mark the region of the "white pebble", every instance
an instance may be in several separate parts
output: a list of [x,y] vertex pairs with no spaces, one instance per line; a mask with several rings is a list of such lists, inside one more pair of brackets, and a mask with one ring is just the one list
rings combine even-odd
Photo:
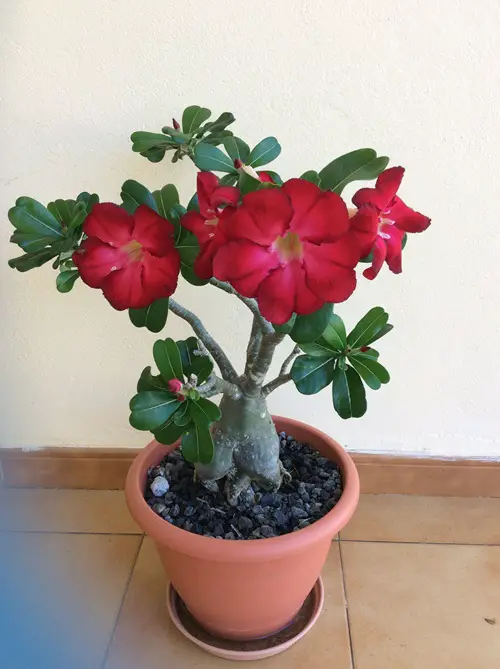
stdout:
[[155,497],[161,497],[167,493],[169,489],[169,482],[165,477],[161,476],[157,476],[153,481],[150,486],[151,491]]

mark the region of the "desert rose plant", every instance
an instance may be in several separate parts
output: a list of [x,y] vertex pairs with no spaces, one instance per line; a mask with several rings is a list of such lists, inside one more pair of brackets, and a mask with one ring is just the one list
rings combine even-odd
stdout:
[[[362,416],[366,410],[365,385],[375,391],[390,380],[372,344],[391,330],[385,310],[376,305],[349,332],[335,309],[356,291],[358,264],[365,263],[363,277],[373,281],[385,264],[396,274],[402,271],[402,253],[408,233],[423,232],[431,220],[407,206],[397,194],[405,171],[400,167],[387,168],[388,160],[371,149],[359,149],[335,159],[320,171],[311,170],[285,181],[275,172],[258,170],[279,156],[281,148],[275,137],[265,138],[252,149],[228,129],[235,119],[229,112],[210,122],[211,111],[194,105],[184,109],[181,125],[175,120],[160,133],[133,132],[132,149],[153,162],[161,161],[167,152],[173,152],[173,163],[188,156],[198,169],[196,193],[185,207],[180,204],[176,186],[169,184],[153,192],[134,180],[124,181],[119,204],[99,201],[98,195],[82,192],[74,199],[57,199],[45,206],[30,197],[20,197],[8,214],[15,231],[10,240],[25,252],[8,263],[22,273],[52,260],[59,292],[68,293],[79,278],[90,287],[100,289],[114,310],[128,310],[132,324],[158,333],[165,327],[169,311],[189,323],[195,335],[185,340],[157,339],[152,350],[157,372],[144,368],[130,404],[130,424],[140,430],[150,431],[159,442],[170,445],[180,439],[183,456],[195,465],[197,477],[210,489],[218,490],[222,478],[228,500],[233,504],[252,481],[276,490],[288,475],[279,459],[279,440],[266,404],[269,393],[291,381],[300,393],[311,396],[330,385],[334,410],[344,419]],[[197,286],[208,284],[239,299],[253,314],[244,370],[238,371],[198,317],[173,298],[180,277]],[[277,346],[287,338],[292,346],[277,378],[266,379]],[[356,191],[351,209],[341,197],[347,183],[376,179],[374,186]],[[208,398],[222,394],[219,406]]]

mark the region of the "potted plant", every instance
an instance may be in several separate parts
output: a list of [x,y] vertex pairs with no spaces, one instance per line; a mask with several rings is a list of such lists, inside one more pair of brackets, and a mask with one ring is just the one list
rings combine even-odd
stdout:
[[[45,206],[30,197],[20,197],[8,215],[16,230],[10,239],[25,252],[8,263],[21,272],[52,262],[58,291],[68,293],[78,279],[100,291],[115,310],[127,310],[133,324],[159,334],[165,326],[169,312],[189,323],[194,335],[182,341],[159,337],[152,349],[157,370],[143,369],[130,405],[132,427],[153,433],[154,439],[137,457],[127,479],[126,494],[131,514],[156,543],[173,586],[194,618],[207,630],[222,637],[244,640],[273,634],[293,620],[318,578],[333,536],[346,524],[357,506],[359,487],[356,471],[347,453],[332,438],[297,420],[270,417],[266,397],[285,383],[294,384],[298,392],[308,396],[330,387],[334,410],[344,419],[362,416],[366,410],[365,386],[375,391],[390,380],[372,344],[391,330],[386,311],[376,305],[349,332],[334,306],[348,299],[356,289],[358,264],[368,262],[362,276],[372,281],[386,262],[392,272],[401,273],[401,257],[408,233],[425,231],[431,220],[406,206],[397,194],[404,172],[371,149],[359,149],[335,159],[319,172],[312,170],[285,181],[275,172],[259,170],[280,155],[280,144],[271,136],[251,148],[228,129],[235,117],[227,112],[210,122],[210,110],[193,105],[183,110],[182,125],[175,120],[160,133],[133,132],[133,150],[156,163],[170,151],[174,162],[188,156],[198,168],[196,193],[184,208],[172,183],[152,192],[132,179],[123,183],[120,204],[100,203],[97,195],[82,192],[74,199],[57,199]],[[244,370],[237,370],[197,315],[172,298],[180,277],[193,285],[214,287],[208,299],[217,299],[217,289],[233,295],[251,311],[252,321]],[[377,182],[356,192],[350,210],[340,195],[352,181],[373,179]],[[276,378],[268,379],[269,368],[281,342],[291,342]],[[209,398],[221,396],[219,405]]]

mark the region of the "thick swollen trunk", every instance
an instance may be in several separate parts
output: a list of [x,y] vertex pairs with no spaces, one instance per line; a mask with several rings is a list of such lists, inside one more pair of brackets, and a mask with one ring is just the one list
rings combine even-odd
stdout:
[[251,397],[243,394],[237,399],[224,395],[220,405],[222,416],[220,421],[216,423],[213,432],[215,451],[213,461],[208,465],[197,465],[197,474],[207,487],[216,489],[218,480],[226,476],[226,493],[230,503],[236,503],[239,494],[254,481],[269,489],[278,489],[282,482],[283,469],[279,459],[279,439],[264,397],[260,394]]

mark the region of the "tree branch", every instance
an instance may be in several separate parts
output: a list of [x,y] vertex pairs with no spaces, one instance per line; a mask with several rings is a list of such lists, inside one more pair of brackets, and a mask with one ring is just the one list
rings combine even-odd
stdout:
[[259,325],[258,320],[254,317],[250,336],[247,348],[246,354],[247,354],[245,370],[244,374],[247,376],[257,357],[260,347],[262,339],[262,332]]
[[290,365],[297,355],[299,355],[301,351],[300,347],[297,344],[293,349],[289,356],[285,359],[280,370],[280,376],[283,376],[288,373],[289,367]]
[[292,379],[291,374],[287,373],[287,374],[280,375],[274,379],[264,386],[262,390],[264,397],[266,397],[275,390],[288,382]]
[[230,396],[234,399],[239,399],[241,396],[241,391],[238,386],[218,377],[213,373],[205,383],[197,387],[197,389],[201,397],[208,398],[220,394],[225,394]]
[[238,380],[238,375],[229,359],[220,346],[210,334],[201,321],[198,316],[181,305],[172,298],[169,298],[169,310],[176,315],[190,324],[193,330],[197,336],[202,342],[220,369],[223,379],[236,384]]
[[248,373],[248,377],[246,387],[248,394],[253,395],[257,394],[260,389],[271,364],[276,347],[282,342],[286,335],[274,332],[270,334],[263,335],[260,347],[254,363]]
[[248,298],[241,295],[233,288],[228,283],[220,281],[214,278],[210,279],[210,284],[224,291],[229,294],[234,295],[249,308],[253,314],[255,319],[257,319],[259,326],[263,334],[269,334],[274,333],[274,329],[271,323],[264,318],[261,314],[256,300],[252,298]]

